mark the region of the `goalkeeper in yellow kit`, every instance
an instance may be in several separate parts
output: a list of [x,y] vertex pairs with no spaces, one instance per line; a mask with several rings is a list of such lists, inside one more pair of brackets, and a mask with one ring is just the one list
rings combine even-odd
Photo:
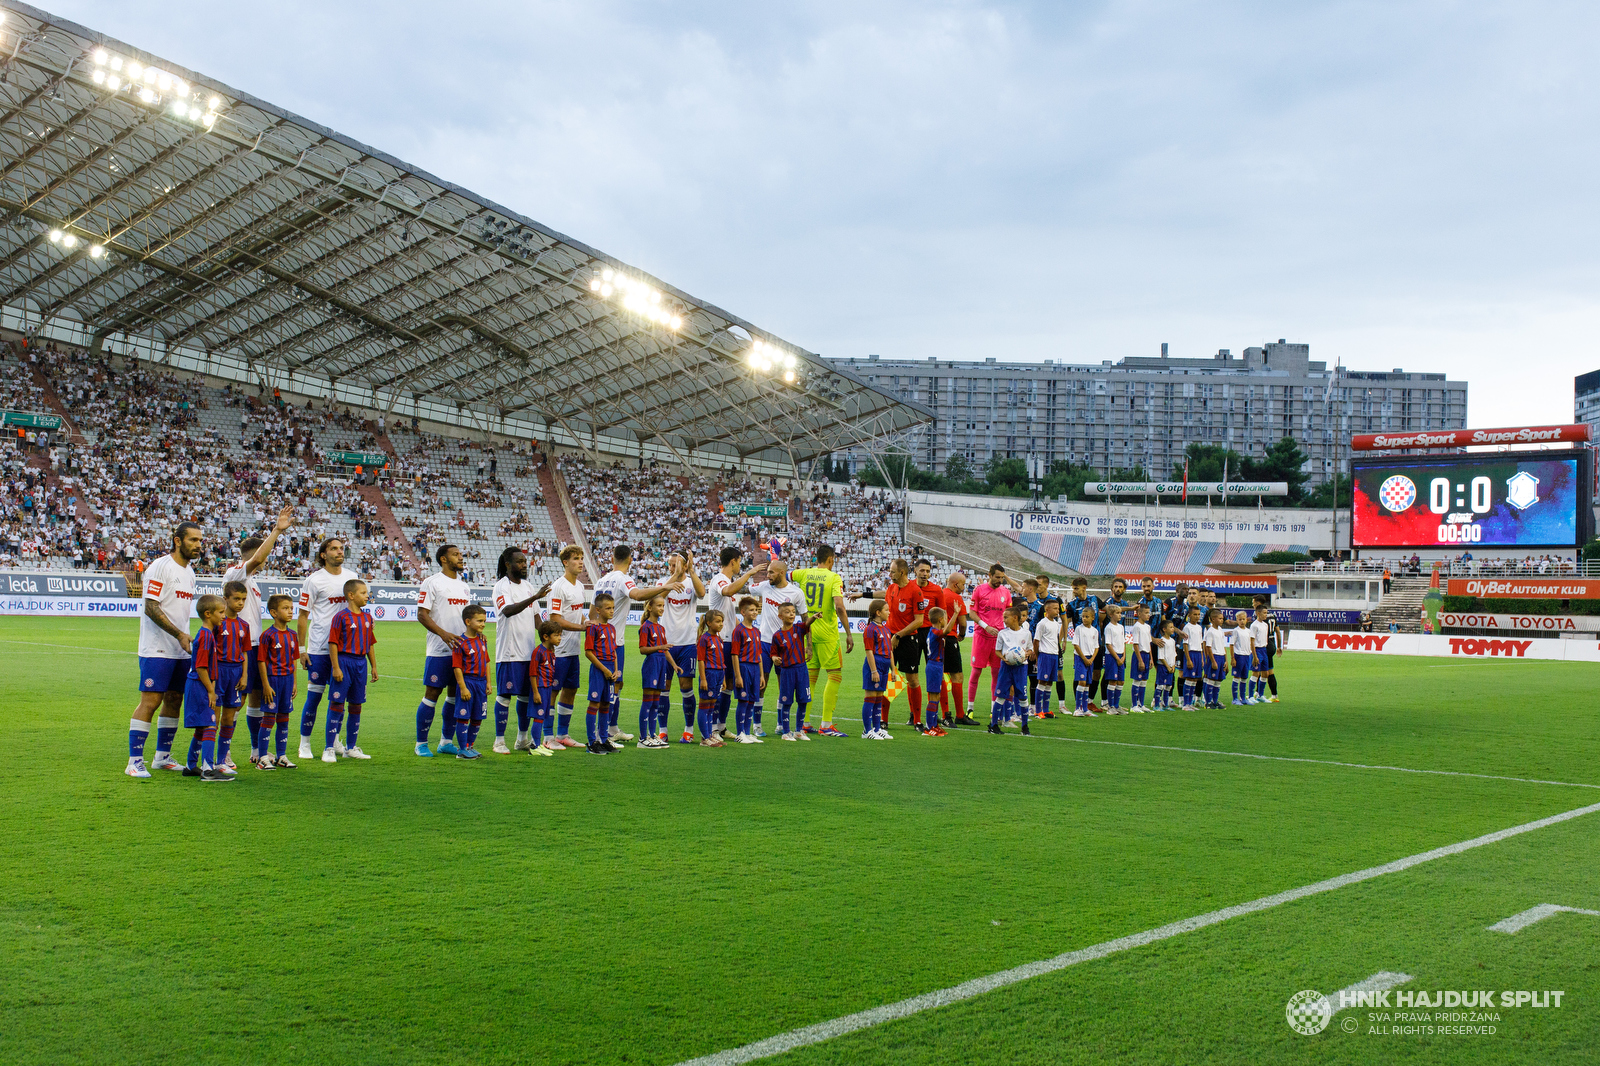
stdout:
[[[842,680],[844,654],[853,650],[853,635],[850,630],[842,578],[834,572],[836,557],[834,549],[825,543],[816,548],[816,566],[791,571],[790,578],[800,586],[806,599],[807,616],[811,618],[810,651],[807,665],[812,691],[816,690],[819,675],[825,672],[827,677],[821,701],[823,721],[819,733],[826,736],[847,736],[833,726],[833,716]],[[844,648],[839,647],[839,629],[844,631]],[[835,615],[838,623],[830,624],[828,615]],[[797,727],[809,731],[803,720]]]

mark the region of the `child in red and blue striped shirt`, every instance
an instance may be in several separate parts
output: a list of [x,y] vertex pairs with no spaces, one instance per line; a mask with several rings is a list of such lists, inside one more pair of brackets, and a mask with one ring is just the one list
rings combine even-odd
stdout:
[[[333,618],[328,638],[332,684],[328,687],[329,709],[326,721],[326,743],[322,758],[327,763],[335,762],[338,755],[359,760],[371,759],[358,746],[358,733],[369,679],[375,683],[378,679],[374,648],[376,640],[372,618],[364,609],[368,599],[368,586],[358,578],[346,582],[343,589],[347,606]],[[340,724],[348,709],[347,739],[342,747],[338,741]]]
[[[796,620],[797,609],[794,604],[785,602],[779,609],[780,628],[773,633],[770,643],[770,654],[779,679],[778,717],[782,739],[790,741],[811,740],[803,731],[810,695],[807,668],[807,638],[809,622]],[[798,702],[797,717],[790,729],[790,707]]]
[[242,581],[231,581],[224,584],[223,597],[225,611],[215,630],[218,662],[215,679],[219,705],[218,765],[229,772],[238,770],[229,756],[237,711],[242,706],[249,682],[247,669],[251,651],[250,628],[242,615],[249,591]]
[[653,597],[646,603],[638,637],[638,649],[644,657],[641,668],[641,683],[643,691],[640,714],[640,747],[664,748],[669,746],[665,736],[670,709],[670,700],[665,694],[670,686],[675,670],[665,629],[659,621],[665,611],[666,599],[664,594]]
[[696,653],[699,683],[698,723],[701,734],[701,745],[712,747],[724,746],[724,741],[714,732],[714,720],[717,704],[721,696],[725,678],[724,650],[720,636],[723,623],[722,611],[711,609],[702,617],[698,630]]
[[184,726],[194,730],[184,776],[198,776],[205,782],[232,781],[234,777],[216,765],[215,752],[219,703],[214,681],[217,655],[214,629],[222,618],[224,607],[221,598],[208,594],[199,598],[195,606],[201,621],[201,627],[193,638],[191,650],[191,664],[184,695]]
[[609,741],[609,722],[612,690],[619,677],[616,668],[616,630],[610,623],[614,606],[614,596],[601,590],[594,595],[585,637],[585,655],[591,664],[586,717],[589,740],[587,750],[594,754],[611,753],[622,749]]
[[[294,768],[295,764],[286,757],[289,718],[295,702],[296,672],[300,651],[297,633],[289,627],[296,604],[295,597],[285,594],[274,594],[268,598],[268,610],[274,624],[263,631],[257,645],[257,667],[261,675],[261,686],[265,708],[260,725],[255,763],[259,769]],[[268,746],[275,736],[276,757],[269,753]]]
[[736,730],[738,743],[763,743],[761,739],[753,735],[755,707],[762,698],[766,684],[766,677],[763,671],[761,638],[756,619],[761,609],[761,601],[752,596],[745,596],[739,602],[738,610],[743,620],[734,628],[732,644],[733,661],[728,667],[734,671],[733,684],[736,703]]
[[557,739],[555,715],[556,669],[557,648],[563,633],[559,625],[547,619],[538,626],[539,645],[535,650],[531,661],[530,678],[536,690],[539,701],[537,711],[531,721],[532,753],[549,757],[563,748]]
[[463,608],[461,615],[465,633],[452,652],[452,662],[458,690],[457,730],[458,759],[476,759],[482,757],[475,747],[476,737],[487,712],[489,654],[483,635],[486,625],[486,612],[482,606],[472,603]]
[[862,686],[864,693],[863,718],[863,739],[892,739],[883,727],[889,702],[885,696],[889,677],[892,646],[892,635],[887,625],[889,611],[886,600],[874,598],[869,607],[869,620],[864,632],[863,641],[865,656],[862,672]]

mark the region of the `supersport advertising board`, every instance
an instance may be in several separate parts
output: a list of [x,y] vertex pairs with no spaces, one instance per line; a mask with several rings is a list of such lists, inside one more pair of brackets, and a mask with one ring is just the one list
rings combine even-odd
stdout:
[[1357,548],[1519,548],[1573,548],[1585,542],[1591,525],[1589,454],[1583,450],[1353,460],[1352,545]]

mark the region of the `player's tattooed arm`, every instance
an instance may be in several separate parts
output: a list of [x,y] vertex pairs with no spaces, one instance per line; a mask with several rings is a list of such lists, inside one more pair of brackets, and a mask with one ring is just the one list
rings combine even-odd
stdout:
[[144,615],[152,620],[160,628],[177,639],[183,650],[187,653],[191,650],[190,636],[187,629],[181,629],[170,621],[154,599],[146,598],[144,606]]

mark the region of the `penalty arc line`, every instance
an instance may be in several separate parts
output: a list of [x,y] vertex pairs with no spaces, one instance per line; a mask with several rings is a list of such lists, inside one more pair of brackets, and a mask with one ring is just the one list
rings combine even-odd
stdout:
[[677,1066],[730,1066],[755,1061],[962,1001],[1065,968],[1143,946],[1240,917],[1397,872],[1600,811],[1597,803],[1371,867],[1225,908],[967,981],[961,984],[809,1026],[724,1051],[686,1060]]

